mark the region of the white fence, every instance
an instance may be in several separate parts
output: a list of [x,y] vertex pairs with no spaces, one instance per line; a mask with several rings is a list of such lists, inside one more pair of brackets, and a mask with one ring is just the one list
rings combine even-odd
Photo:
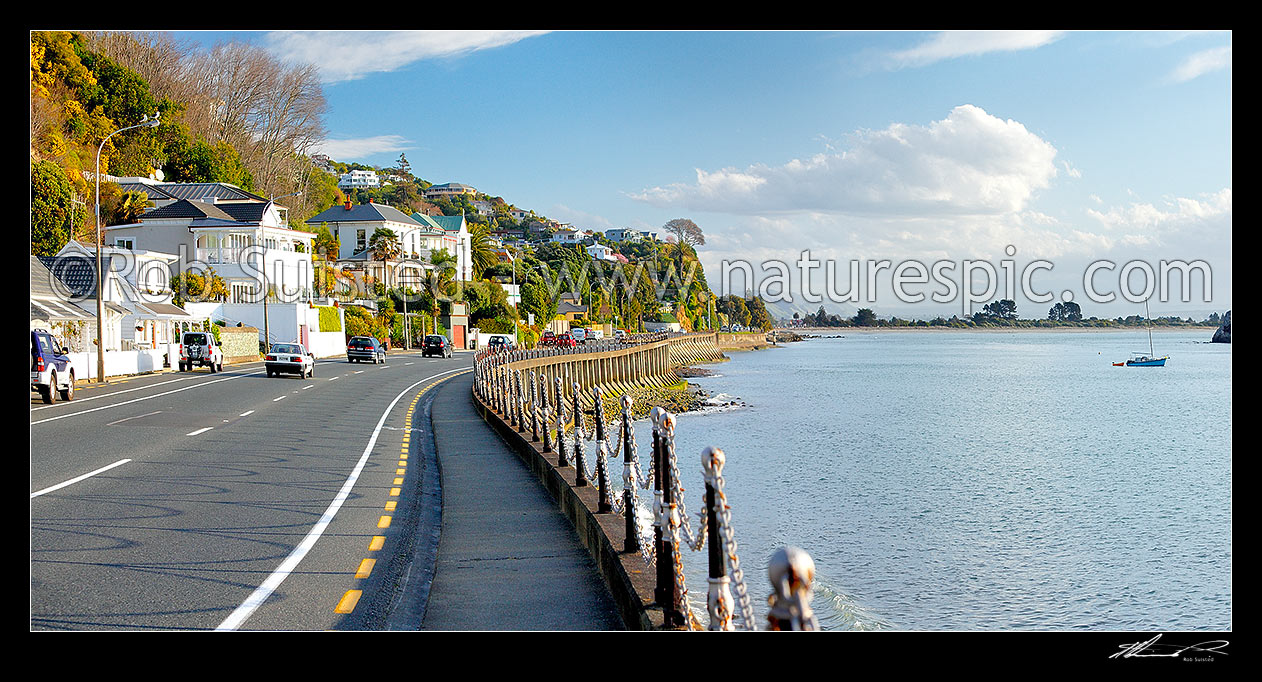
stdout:
[[[107,350],[104,355],[105,377],[130,375],[158,371],[164,369],[164,357],[169,351],[174,358],[177,353],[174,345],[161,344],[156,348],[121,351]],[[97,379],[98,356],[96,352],[75,352],[69,354],[74,371],[76,380]]]

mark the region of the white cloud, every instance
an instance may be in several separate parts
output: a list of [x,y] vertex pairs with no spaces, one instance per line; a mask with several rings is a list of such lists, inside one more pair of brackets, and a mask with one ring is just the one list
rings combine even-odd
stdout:
[[1185,82],[1214,71],[1230,68],[1232,61],[1232,49],[1230,45],[1197,52],[1185,59],[1174,71],[1170,76],[1175,82]]
[[944,31],[914,48],[888,54],[892,68],[918,67],[949,59],[968,56],[975,56],[992,52],[1032,49],[1052,43],[1064,35],[1064,31]]
[[1125,207],[1115,207],[1106,212],[1087,209],[1087,214],[1111,230],[1163,230],[1174,229],[1191,222],[1232,214],[1232,188],[1226,188],[1216,193],[1205,196],[1202,200],[1180,197],[1166,201],[1163,208],[1149,203],[1134,203]]
[[313,146],[312,153],[324,153],[334,160],[357,160],[376,153],[403,151],[410,149],[410,141],[398,135],[383,135],[366,138],[335,140],[325,140]]
[[331,83],[358,79],[372,73],[390,72],[422,59],[452,57],[479,50],[504,46],[547,32],[543,31],[433,31],[279,31],[270,33],[265,37],[271,51],[284,61],[316,65],[324,82]]
[[696,184],[676,184],[644,190],[632,197],[652,204],[726,213],[763,215],[777,213],[814,211],[833,214],[922,216],[1006,214],[1021,211],[1037,189],[1046,188],[1057,172],[1054,160],[1056,149],[1016,121],[1000,119],[973,105],[958,106],[944,119],[925,126],[896,123],[884,130],[856,132],[850,149],[789,162],[777,167],[760,164],[746,169],[696,170]]
[[1067,161],[1062,161],[1062,165],[1065,169],[1067,175],[1072,178],[1076,179],[1080,179],[1082,176],[1081,172],[1076,168],[1075,168]]

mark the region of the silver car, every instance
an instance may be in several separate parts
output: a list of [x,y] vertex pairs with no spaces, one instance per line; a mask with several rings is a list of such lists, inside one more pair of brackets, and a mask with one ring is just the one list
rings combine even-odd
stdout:
[[281,374],[296,374],[304,378],[314,376],[314,356],[306,350],[302,344],[294,343],[273,344],[265,359],[266,376],[271,377]]

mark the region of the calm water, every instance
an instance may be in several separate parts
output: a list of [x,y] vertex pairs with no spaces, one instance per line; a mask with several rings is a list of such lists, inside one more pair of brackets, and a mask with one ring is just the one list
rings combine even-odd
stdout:
[[[690,517],[703,506],[699,451],[710,444],[726,451],[725,479],[742,564],[760,628],[766,613],[766,559],[776,548],[790,543],[808,551],[818,567],[814,607],[824,629],[967,630],[1225,630],[1232,627],[1231,368],[1230,346],[1205,343],[1213,332],[1154,332],[1157,353],[1172,356],[1165,368],[1111,367],[1148,344],[1142,331],[1071,333],[924,332],[852,333],[841,339],[816,339],[766,351],[733,353],[728,363],[708,365],[718,376],[690,380],[707,391],[740,397],[749,407],[679,416],[676,443]],[[695,611],[705,622],[706,553],[685,551],[687,584]],[[650,439],[648,423],[640,423],[636,435],[646,462]]]

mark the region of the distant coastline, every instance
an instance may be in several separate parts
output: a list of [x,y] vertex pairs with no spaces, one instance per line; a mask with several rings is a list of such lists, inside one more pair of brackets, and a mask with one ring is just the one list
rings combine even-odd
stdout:
[[[801,335],[840,336],[852,334],[920,332],[927,333],[954,332],[1008,333],[1035,333],[1042,332],[1065,333],[1086,333],[1146,331],[1150,327],[1138,326],[1050,326],[1046,327],[1028,326],[985,326],[963,327],[939,326],[850,326],[848,327],[820,327],[776,329],[772,331],[789,332]],[[1186,325],[1188,326],[1151,326],[1152,332],[1205,331],[1211,334],[1219,328],[1215,326]]]

